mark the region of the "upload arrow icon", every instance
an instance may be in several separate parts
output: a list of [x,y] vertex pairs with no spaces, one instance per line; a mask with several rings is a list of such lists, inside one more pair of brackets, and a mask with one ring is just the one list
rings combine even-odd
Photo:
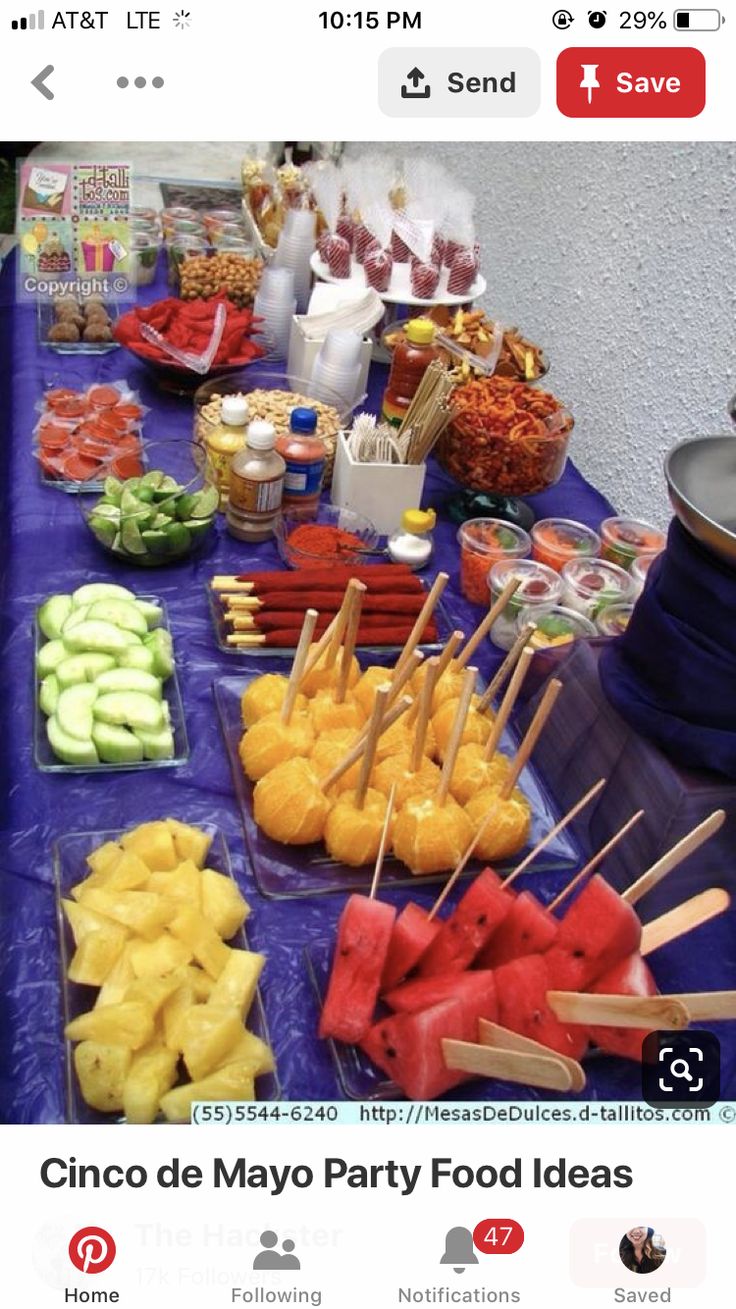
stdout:
[[406,81],[411,82],[414,89],[410,90],[406,83],[402,84],[401,91],[401,95],[402,99],[429,99],[431,95],[431,86],[428,84],[420,89],[420,83],[425,82],[425,75],[416,65],[406,76]]

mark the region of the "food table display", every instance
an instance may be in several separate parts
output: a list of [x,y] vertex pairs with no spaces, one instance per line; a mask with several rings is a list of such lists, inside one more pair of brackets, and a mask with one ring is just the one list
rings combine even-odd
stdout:
[[[11,725],[2,763],[6,808],[2,851],[1,982],[7,1018],[2,1033],[2,1054],[10,1070],[0,1101],[0,1118],[11,1121],[62,1121],[66,1111],[57,914],[52,847],[70,833],[116,832],[167,817],[224,834],[236,879],[250,906],[248,948],[267,957],[260,984],[266,1024],[262,1035],[272,1046],[282,1095],[290,1099],[331,1099],[346,1093],[327,1045],[317,1035],[319,1016],[313,979],[324,985],[335,934],[345,902],[343,894],[274,899],[259,895],[247,860],[227,756],[220,733],[212,685],[220,680],[289,673],[286,659],[268,651],[228,653],[217,645],[208,598],[211,578],[284,569],[275,542],[249,547],[229,538],[219,523],[199,552],[149,574],[109,553],[86,527],[71,498],[42,484],[33,440],[39,397],[62,376],[65,360],[52,356],[38,343],[35,311],[13,304],[12,259],[0,279],[0,366],[8,419],[3,447],[6,510],[3,520],[7,674],[2,683],[4,722]],[[156,768],[145,778],[127,768],[55,774],[38,771],[33,760],[34,681],[31,677],[34,613],[51,595],[70,595],[92,582],[115,584],[163,603],[172,635],[190,755],[179,767]],[[146,410],[144,440],[192,441],[192,403],[160,389],[145,365],[114,350],[107,354],[70,359],[74,387],[113,384],[124,376]],[[429,465],[423,504],[438,511],[429,581],[444,569],[450,576],[444,599],[453,627],[472,633],[484,611],[462,596],[457,526],[441,511],[455,485],[433,460]],[[732,956],[732,918],[724,914],[699,929],[697,958],[682,960],[674,944],[662,953],[679,991],[724,988],[733,978],[724,979],[718,961]],[[529,499],[538,519],[570,519],[596,529],[614,510],[569,461],[558,484]],[[608,1099],[639,1098],[639,1073],[636,1063],[615,1058],[590,1061],[586,1094]],[[380,902],[401,913],[410,901],[428,913],[438,892],[416,880],[410,891],[385,885]],[[498,1080],[464,1084],[462,1097],[512,1099],[535,1093]],[[472,660],[486,682],[500,665],[504,651],[484,640]],[[520,885],[549,902],[570,878],[569,870]],[[160,713],[137,728],[125,718],[107,724],[135,738],[164,729]],[[374,364],[365,409],[378,412],[387,370]],[[144,305],[168,294],[162,270],[140,294]],[[724,1038],[724,1088],[736,1072],[736,1042]],[[113,679],[103,696],[144,694]],[[452,890],[443,912],[451,913],[468,889],[464,882]],[[254,385],[266,363],[251,364]],[[74,707],[84,717],[95,705]],[[657,979],[661,991],[669,984],[666,976]]]

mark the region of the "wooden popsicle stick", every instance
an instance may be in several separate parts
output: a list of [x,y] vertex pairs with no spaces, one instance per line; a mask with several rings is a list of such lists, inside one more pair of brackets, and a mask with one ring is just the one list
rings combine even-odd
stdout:
[[547,907],[550,912],[554,911],[559,905],[579,884],[587,879],[626,835],[631,828],[640,820],[645,811],[639,810],[633,814],[609,840],[570,881]]
[[362,610],[363,598],[367,589],[366,585],[357,580],[353,586],[351,582],[349,601],[349,610],[345,637],[340,656],[340,666],[338,680],[335,695],[335,703],[340,704],[344,703],[348,688],[349,678],[356,645]]
[[487,712],[497,694],[515,668],[522,652],[528,642],[529,638],[536,629],[536,624],[530,622],[522,629],[508,653],[481,697],[478,706],[479,711],[483,713]]
[[549,1048],[538,1042],[484,1019],[479,1019],[479,1044],[491,1048],[550,1057],[551,1054],[568,1069],[571,1079],[571,1090],[577,1094],[585,1089],[586,1079],[584,1069],[578,1061],[555,1052],[551,1052]]
[[439,658],[435,656],[429,660],[426,675],[423,682],[420,695],[413,708],[418,705],[418,712],[412,749],[410,768],[411,773],[417,773],[421,767],[428,728],[431,718],[432,704],[435,688],[439,675]]
[[487,637],[493,624],[509,602],[520,585],[521,578],[510,578],[503,590],[491,607],[489,611],[471,636],[456,662],[456,671],[461,671],[467,666],[481,644]]
[[521,653],[495,718],[484,752],[484,759],[489,762],[497,750],[504,730],[515,704],[528,671],[534,653],[529,647],[525,647]]
[[669,999],[679,1001],[683,1004],[690,1014],[691,1021],[702,1022],[736,1020],[736,990],[695,993],[682,993],[668,995]]
[[355,793],[356,807],[359,811],[363,809],[371,773],[374,765],[375,756],[382,727],[389,690],[389,685],[387,684],[377,689],[362,755],[362,761]]
[[281,721],[285,724],[289,724],[292,716],[310,646],[318,618],[317,610],[309,608],[305,614],[300,635],[289,678],[286,692],[281,711]]
[[262,646],[267,643],[267,637],[265,634],[234,633],[226,635],[226,643],[231,646],[239,648],[247,648],[251,647]]
[[645,957],[657,949],[684,935],[727,910],[730,904],[731,897],[728,892],[720,888],[712,888],[700,893],[642,927],[640,954]]
[[211,580],[210,586],[213,591],[253,592],[255,583],[239,581],[237,577],[232,575],[215,575]]
[[389,837],[393,815],[397,785],[393,783],[390,789],[378,853],[369,895],[369,899],[375,899],[388,845]]
[[456,1070],[479,1076],[497,1079],[567,1093],[572,1087],[571,1073],[564,1063],[551,1051],[542,1055],[503,1050],[444,1037],[441,1042],[445,1065],[449,1070]]
[[470,708],[478,670],[474,668],[465,668],[463,675],[463,683],[443,763],[442,771],[435,798],[441,807],[446,803],[459,748]]
[[635,904],[661,881],[668,874],[721,828],[726,817],[724,809],[718,809],[692,830],[659,859],[629,887],[623,892],[621,898],[631,905]]
[[528,762],[542,732],[551,714],[558,696],[562,688],[562,682],[553,678],[548,684],[520,746],[512,762],[511,769],[500,790],[501,800],[510,799],[521,773]]
[[663,1029],[680,1030],[688,1027],[691,1015],[684,1003],[672,996],[647,997],[583,993],[560,991],[548,991],[546,998],[556,1017],[563,1023],[631,1028],[651,1027]]
[[420,642],[425,628],[432,616],[442,594],[449,580],[449,574],[440,571],[435,580],[419,615],[405,644],[396,666],[396,674],[402,668]]
[[485,834],[491,821],[497,817],[497,809],[494,803],[476,831],[462,856],[429,912],[428,921],[432,920],[437,914],[467,865],[481,839]]
[[607,779],[602,778],[589,789],[581,799],[576,802],[563,818],[558,821],[542,838],[505,880],[504,886],[508,887],[534,860],[537,856],[556,836],[560,834],[601,790],[605,785]]
[[[366,736],[359,737],[346,755],[320,783],[321,790],[326,794],[333,785],[362,757],[366,743]],[[386,731],[405,713],[412,703],[411,697],[405,696],[388,710],[381,726],[381,735]]]

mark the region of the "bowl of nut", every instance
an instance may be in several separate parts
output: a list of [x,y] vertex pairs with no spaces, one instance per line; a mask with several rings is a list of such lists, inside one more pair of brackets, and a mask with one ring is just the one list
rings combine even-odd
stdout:
[[118,316],[118,307],[104,301],[100,296],[94,295],[79,298],[70,294],[64,294],[51,301],[38,301],[38,338],[41,344],[60,354],[96,354],[105,353],[117,347],[114,332]]

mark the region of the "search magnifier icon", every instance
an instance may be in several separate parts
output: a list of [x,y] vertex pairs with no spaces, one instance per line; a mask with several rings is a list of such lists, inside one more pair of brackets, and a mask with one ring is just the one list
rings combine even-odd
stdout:
[[684,1058],[674,1060],[670,1066],[670,1076],[680,1078],[692,1083],[693,1079],[690,1068],[687,1062]]

